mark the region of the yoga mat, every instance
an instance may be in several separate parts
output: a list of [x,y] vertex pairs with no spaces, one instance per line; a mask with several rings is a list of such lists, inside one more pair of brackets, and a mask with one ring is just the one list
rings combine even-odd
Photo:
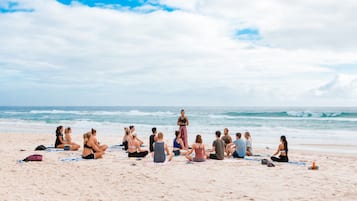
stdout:
[[49,152],[63,152],[66,150],[62,149],[52,148],[48,148],[44,151]]
[[84,160],[86,160],[81,157],[69,157],[67,158],[61,158],[60,161],[63,162],[76,162]]

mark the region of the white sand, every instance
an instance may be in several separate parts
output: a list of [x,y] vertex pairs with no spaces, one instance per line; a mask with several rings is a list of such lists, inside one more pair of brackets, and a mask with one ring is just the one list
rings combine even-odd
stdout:
[[[39,152],[31,151],[39,144],[49,145],[54,143],[54,134],[45,135],[41,134],[0,134],[0,154],[1,158],[0,171],[0,200],[47,200],[128,200],[132,201],[137,200],[275,200],[357,200],[357,155],[313,153],[291,150],[288,157],[293,161],[306,161],[310,164],[312,160],[316,160],[321,169],[317,171],[309,171],[306,166],[275,163],[277,167],[269,168],[262,165],[257,161],[240,160],[210,161],[202,163],[186,164],[184,157],[175,157],[173,162],[162,165],[153,164],[149,158],[139,161],[128,159],[123,151],[115,150],[106,154],[104,159],[72,162],[61,162],[61,158],[80,156],[81,152]],[[34,153],[41,153],[45,157],[42,162],[19,163],[16,161]],[[121,137],[98,136],[102,143],[110,145],[119,144]],[[262,154],[270,154],[275,150],[255,150]],[[74,136],[74,140],[82,144],[81,136]],[[27,151],[19,151],[23,148]]]

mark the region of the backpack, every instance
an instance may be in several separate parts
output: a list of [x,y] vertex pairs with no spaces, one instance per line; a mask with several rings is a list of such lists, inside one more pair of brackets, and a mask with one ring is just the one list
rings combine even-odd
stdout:
[[33,154],[35,155],[31,155],[27,157],[24,159],[22,160],[26,162],[31,161],[42,161],[43,156],[38,154]]
[[40,151],[48,149],[43,145],[40,145],[36,147],[35,150],[36,151]]

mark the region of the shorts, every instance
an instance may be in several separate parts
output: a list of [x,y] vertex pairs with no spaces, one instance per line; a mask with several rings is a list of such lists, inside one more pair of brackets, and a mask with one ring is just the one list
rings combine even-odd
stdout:
[[173,150],[173,152],[175,156],[179,156],[181,154],[180,151],[181,150]]
[[193,158],[193,162],[204,162],[206,160],[203,158]]
[[239,156],[237,152],[235,150],[232,155],[234,159],[235,158],[244,158],[244,155],[243,157]]

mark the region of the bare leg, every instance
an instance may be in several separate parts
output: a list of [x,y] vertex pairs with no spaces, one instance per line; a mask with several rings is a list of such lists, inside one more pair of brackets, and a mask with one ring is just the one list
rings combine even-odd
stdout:
[[103,152],[96,152],[95,154],[94,152],[95,159],[98,159],[103,157]]
[[190,161],[194,160],[193,159],[191,155],[186,155],[185,157]]
[[107,150],[108,146],[106,145],[101,145],[100,144],[99,149],[104,152]]
[[247,151],[246,154],[248,156],[252,156],[252,152],[251,154],[250,151]]

